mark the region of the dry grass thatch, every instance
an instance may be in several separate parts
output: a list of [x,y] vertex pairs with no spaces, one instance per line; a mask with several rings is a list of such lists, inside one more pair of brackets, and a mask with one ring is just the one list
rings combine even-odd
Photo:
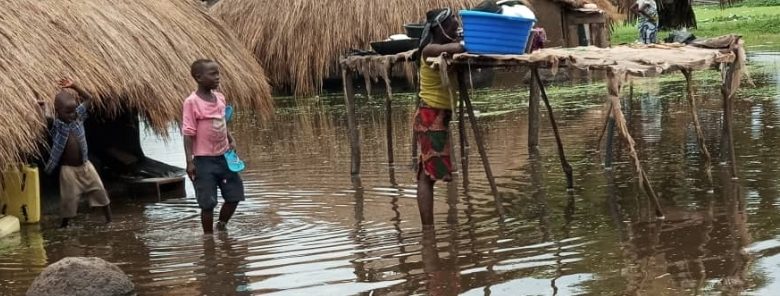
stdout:
[[338,74],[338,58],[352,48],[369,49],[371,41],[382,40],[392,34],[404,32],[403,24],[423,21],[426,10],[442,7],[460,9],[478,4],[482,0],[367,0],[333,1],[291,0],[284,1],[272,0],[221,0],[209,10],[213,15],[223,20],[246,45],[253,51],[260,62],[268,72],[273,87],[289,90],[297,95],[310,95],[320,92],[322,79]]
[[[338,58],[352,48],[369,49],[371,41],[382,40],[392,34],[404,32],[403,24],[423,21],[425,12],[433,8],[448,7],[458,9],[474,7],[482,0],[365,0],[337,1],[289,0],[285,1],[271,0],[221,0],[209,10],[213,15],[223,20],[246,45],[253,51],[263,67],[268,71],[270,81],[275,88],[299,95],[311,95],[320,92],[323,78],[338,77]],[[607,0],[592,0],[597,6],[607,5],[606,9],[612,15],[618,16],[617,9]]]
[[0,118],[0,165],[18,161],[21,155],[35,152],[44,132],[42,120],[38,117],[36,100],[44,99],[50,102],[57,91],[56,81],[63,76],[71,77],[97,97],[96,106],[101,114],[110,116],[124,110],[137,110],[157,133],[164,134],[170,124],[180,118],[182,100],[196,87],[189,73],[189,65],[197,58],[211,58],[217,60],[223,67],[222,85],[228,100],[246,108],[251,108],[266,116],[272,111],[270,90],[262,69],[253,58],[220,22],[209,16],[201,5],[191,0],[138,0],[134,1],[114,0],[0,0],[3,13],[0,18],[0,109],[4,111]]

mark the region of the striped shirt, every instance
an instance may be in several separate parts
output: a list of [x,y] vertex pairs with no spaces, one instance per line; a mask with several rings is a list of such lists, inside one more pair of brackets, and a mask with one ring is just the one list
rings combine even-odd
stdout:
[[83,103],[76,107],[77,119],[69,123],[66,123],[58,119],[54,120],[53,126],[50,131],[53,141],[48,162],[45,167],[45,172],[50,175],[59,165],[60,159],[65,149],[69,136],[73,133],[78,137],[78,141],[81,151],[82,159],[87,160],[88,158],[88,149],[85,134],[84,121],[87,117],[87,110],[85,104]]

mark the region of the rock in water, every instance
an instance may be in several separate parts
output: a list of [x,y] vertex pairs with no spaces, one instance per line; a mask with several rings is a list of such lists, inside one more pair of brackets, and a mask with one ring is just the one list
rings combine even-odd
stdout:
[[127,275],[115,265],[102,259],[93,257],[67,257],[47,267],[33,282],[25,295],[30,296],[53,296],[57,295],[80,296],[126,296],[135,295],[134,285]]

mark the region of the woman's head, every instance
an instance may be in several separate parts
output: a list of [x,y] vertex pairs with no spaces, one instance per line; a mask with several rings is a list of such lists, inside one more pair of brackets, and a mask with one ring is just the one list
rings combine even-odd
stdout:
[[444,43],[456,41],[457,31],[459,25],[451,9],[446,8],[428,11],[426,14],[427,26],[430,26],[430,32],[432,39],[431,41],[438,43]]

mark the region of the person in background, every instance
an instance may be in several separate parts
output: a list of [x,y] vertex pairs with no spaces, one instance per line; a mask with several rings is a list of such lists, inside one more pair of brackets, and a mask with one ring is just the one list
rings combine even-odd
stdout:
[[[417,200],[422,223],[424,227],[433,228],[433,187],[435,182],[439,180],[447,182],[452,180],[452,165],[450,157],[449,125],[452,115],[454,90],[445,88],[438,70],[432,69],[430,63],[425,59],[442,55],[461,53],[466,50],[457,38],[457,32],[459,25],[450,8],[427,11],[426,16],[426,23],[421,40],[419,49],[421,53],[420,80],[420,97],[421,101],[414,118],[413,128],[420,153],[418,162],[417,183]],[[450,73],[450,87],[457,86],[454,73]]]
[[655,0],[638,0],[629,8],[638,15],[639,40],[643,44],[652,44],[657,43],[658,17],[657,6]]
[[541,27],[535,24],[532,30],[532,36],[530,48],[529,52],[531,52],[544,48],[545,41],[546,43],[547,41],[547,36],[545,30]]
[[[76,216],[79,202],[81,197],[88,197],[91,207],[102,207],[106,223],[110,223],[112,219],[110,204],[107,192],[95,168],[88,159],[88,148],[85,134],[84,121],[87,117],[92,101],[92,96],[74,82],[68,79],[62,79],[58,84],[62,88],[55,98],[55,109],[56,117],[52,123],[51,135],[53,140],[49,157],[44,170],[48,174],[53,173],[57,167],[60,167],[60,214],[62,218],[61,229],[69,226],[69,220]],[[83,100],[80,104],[74,95],[73,90]],[[43,114],[43,102],[38,102]]]
[[183,106],[182,132],[184,136],[184,145],[187,164],[186,171],[195,188],[197,201],[201,211],[201,221],[204,233],[208,234],[213,233],[213,211],[217,204],[217,189],[219,189],[225,202],[220,211],[217,229],[224,232],[228,222],[235,212],[239,202],[245,200],[243,183],[239,174],[230,170],[224,154],[235,147],[235,141],[227,129],[225,117],[226,102],[224,95],[216,91],[220,82],[220,72],[218,64],[211,60],[201,59],[194,62],[191,66],[191,74],[198,85],[198,89],[185,99]]

